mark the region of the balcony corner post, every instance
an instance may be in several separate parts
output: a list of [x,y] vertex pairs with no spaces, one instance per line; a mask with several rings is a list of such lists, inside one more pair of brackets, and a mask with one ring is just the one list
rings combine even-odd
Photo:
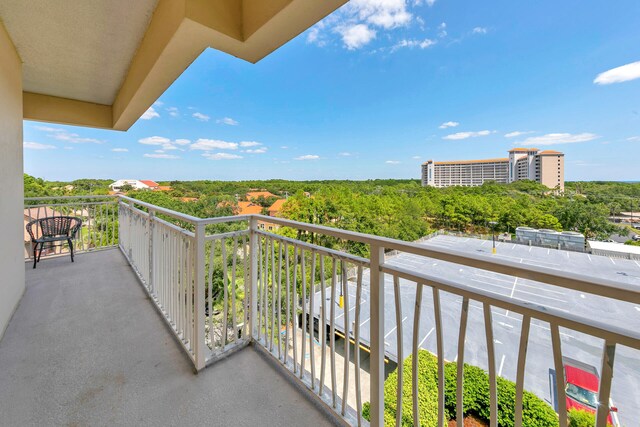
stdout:
[[194,264],[195,268],[194,327],[195,340],[194,347],[195,367],[196,371],[202,370],[205,366],[205,349],[206,345],[205,340],[205,325],[206,321],[205,310],[205,264],[206,260],[205,247],[205,224],[199,223],[195,223],[195,260]]
[[252,341],[258,334],[258,324],[256,320],[258,317],[258,300],[256,297],[258,289],[258,259],[257,252],[258,254],[259,235],[255,232],[258,229],[257,220],[254,216],[252,216],[249,223],[250,229],[250,282],[251,286],[249,295],[251,336]]
[[371,410],[371,426],[378,427],[384,425],[384,371],[385,367],[384,324],[384,274],[380,270],[384,262],[384,248],[375,243],[370,243],[370,318],[371,325],[370,334],[371,340],[370,388]]

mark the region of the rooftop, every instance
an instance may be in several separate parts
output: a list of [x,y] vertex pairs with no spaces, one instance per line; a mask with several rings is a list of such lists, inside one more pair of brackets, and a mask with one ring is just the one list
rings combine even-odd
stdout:
[[297,425],[302,418],[310,425],[330,425],[329,419],[265,357],[251,347],[247,347],[195,375],[186,356],[149,301],[135,274],[119,250],[112,249],[93,253],[79,254],[72,265],[66,257],[43,260],[36,271],[26,264],[26,289],[24,297],[13,317],[0,344],[0,411],[3,425],[203,425],[210,423],[221,425]]

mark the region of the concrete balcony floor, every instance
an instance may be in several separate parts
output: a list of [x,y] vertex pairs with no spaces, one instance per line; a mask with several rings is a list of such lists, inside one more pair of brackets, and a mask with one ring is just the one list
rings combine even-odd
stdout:
[[191,364],[171,335],[139,284],[136,277],[118,249],[79,255],[73,265],[67,257],[42,260],[35,271],[26,263],[26,292],[0,344],[0,424],[9,426],[158,425],[248,425],[274,426],[297,425],[330,425],[331,421],[273,365],[250,346],[194,375]]

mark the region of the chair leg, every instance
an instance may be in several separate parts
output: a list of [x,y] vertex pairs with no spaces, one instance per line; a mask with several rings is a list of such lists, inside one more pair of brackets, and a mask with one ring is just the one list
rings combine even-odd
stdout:
[[71,262],[74,262],[74,253],[73,244],[71,239],[66,240],[68,241],[69,249],[70,247]]
[[34,261],[33,268],[34,270],[36,267],[37,259],[38,259],[37,255],[38,253],[37,251],[38,243],[35,243],[33,247],[33,257]]
[[40,250],[38,254],[37,261],[38,262],[39,262],[44,248],[44,243],[43,241],[40,245]]

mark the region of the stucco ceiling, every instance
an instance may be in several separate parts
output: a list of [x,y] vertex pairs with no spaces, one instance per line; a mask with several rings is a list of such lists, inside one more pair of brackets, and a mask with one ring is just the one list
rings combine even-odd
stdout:
[[144,35],[158,0],[0,0],[0,16],[23,62],[23,87],[24,91],[108,105],[112,104],[125,77],[132,59]]

